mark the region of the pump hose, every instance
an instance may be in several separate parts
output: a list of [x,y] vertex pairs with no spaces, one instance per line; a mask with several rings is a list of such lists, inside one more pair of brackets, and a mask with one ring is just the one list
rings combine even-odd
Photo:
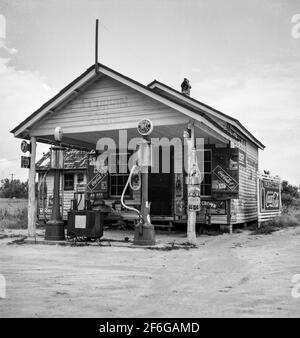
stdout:
[[123,190],[121,197],[121,203],[123,207],[127,209],[136,212],[137,214],[138,212],[139,220],[143,218],[142,217],[141,212],[137,209],[133,207],[127,206],[124,202],[124,196],[130,181],[135,170],[135,169],[139,167],[137,165],[133,165],[133,166],[131,170],[130,174]]

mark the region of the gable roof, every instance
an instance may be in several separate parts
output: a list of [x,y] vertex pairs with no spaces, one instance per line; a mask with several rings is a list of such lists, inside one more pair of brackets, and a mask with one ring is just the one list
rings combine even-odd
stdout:
[[[64,161],[64,170],[86,170],[88,167],[88,152],[71,149],[67,149],[65,154]],[[45,153],[42,157],[36,164],[36,171],[38,172],[45,171],[49,169],[50,169],[50,150],[49,152]]]
[[[12,130],[11,131],[15,137],[24,138],[29,138],[29,128],[47,114],[52,113],[62,104],[68,100],[70,100],[82,91],[83,88],[97,79],[103,74],[106,75],[111,76],[125,84],[173,108],[178,110],[194,119],[204,123],[213,128],[218,130],[221,136],[223,136],[228,139],[232,138],[239,139],[236,135],[220,125],[207,113],[218,112],[218,111],[193,99],[193,101],[203,105],[200,107],[192,106],[189,101],[179,100],[175,96],[167,97],[151,87],[153,83],[147,86],[140,83],[111,69],[104,65],[99,63],[99,72],[95,73],[95,65],[93,65],[73,81],[64,88],[56,95],[48,101]],[[218,113],[229,118],[239,126],[239,130],[259,148],[264,149],[264,145],[255,138],[236,120],[220,112]],[[176,93],[182,95],[181,93],[163,84],[160,84]],[[155,81],[156,85],[158,85],[158,81]]]
[[182,101],[200,109],[204,109],[208,113],[219,118],[225,122],[229,123],[234,126],[238,129],[254,143],[258,145],[262,150],[266,147],[246,129],[240,122],[240,121],[202,102],[184,94],[169,86],[155,79],[150,84],[149,82],[148,87],[154,90],[160,89],[159,90],[160,95],[164,95],[166,93],[172,96],[177,100]]

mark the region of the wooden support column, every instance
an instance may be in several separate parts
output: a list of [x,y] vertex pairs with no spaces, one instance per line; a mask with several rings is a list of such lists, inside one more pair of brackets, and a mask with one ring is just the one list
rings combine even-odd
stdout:
[[36,235],[36,226],[37,208],[35,190],[35,184],[36,172],[35,168],[36,156],[36,138],[32,136],[30,140],[31,144],[30,165],[29,173],[28,190],[28,236],[31,237],[35,237]]
[[[192,167],[196,162],[195,140],[194,124],[192,122],[189,126],[189,127],[191,131],[191,135],[190,139],[187,139],[188,163],[188,179],[190,174]],[[188,208],[187,213],[188,217],[187,226],[187,239],[190,244],[195,244],[197,243],[196,238],[196,212],[194,211],[190,211]],[[190,183],[188,186],[188,195],[189,193]]]
[[227,221],[229,229],[229,233],[231,234],[233,233],[232,216],[231,201],[229,198],[227,201]]

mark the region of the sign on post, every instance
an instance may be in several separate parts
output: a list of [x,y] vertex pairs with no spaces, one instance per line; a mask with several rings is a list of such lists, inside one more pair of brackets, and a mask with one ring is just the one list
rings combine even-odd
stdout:
[[21,156],[21,168],[25,168],[29,169],[30,167],[30,157],[25,156]]
[[201,207],[200,194],[200,188],[199,186],[191,185],[189,186],[188,187],[188,211],[193,211],[195,212],[200,211]]

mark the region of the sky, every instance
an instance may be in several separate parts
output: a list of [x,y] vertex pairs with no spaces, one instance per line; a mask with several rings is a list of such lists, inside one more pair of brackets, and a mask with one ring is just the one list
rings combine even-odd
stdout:
[[[94,42],[95,18],[100,19],[99,61],[111,68],[144,84],[156,79],[179,90],[184,77],[188,78],[192,86],[191,96],[240,120],[267,148],[260,153],[260,170],[268,170],[295,185],[300,185],[300,0],[206,0],[167,1],[159,0],[0,0],[0,180],[11,175],[24,181],[28,176],[28,169],[20,169],[20,139],[16,139],[8,132],[90,66],[94,63]],[[38,144],[38,158],[48,148],[44,145]]]

